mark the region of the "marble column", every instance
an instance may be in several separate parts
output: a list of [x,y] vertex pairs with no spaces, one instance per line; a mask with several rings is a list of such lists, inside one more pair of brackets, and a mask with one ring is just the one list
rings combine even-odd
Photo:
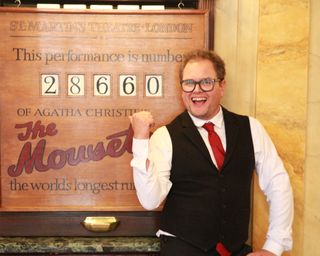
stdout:
[[[294,191],[295,207],[294,232],[294,248],[291,255],[302,255],[304,194],[304,180],[305,162],[307,106],[308,76],[308,55],[309,33],[309,1],[295,0],[297,1],[260,0],[259,14],[259,33],[258,44],[257,79],[256,116],[263,124],[272,138],[289,174]],[[261,195],[255,197],[254,212],[254,230],[258,231],[253,245],[260,247],[264,238],[264,232],[268,224],[262,219],[267,220],[267,207],[262,201]]]
[[[273,140],[289,174],[293,186],[295,205],[295,217],[293,229],[294,249],[284,255],[313,255],[303,250],[307,238],[304,232],[305,226],[305,213],[309,216],[309,234],[314,237],[316,230],[310,226],[319,220],[319,209],[314,202],[315,192],[311,181],[305,180],[308,163],[314,168],[320,165],[315,161],[319,153],[319,146],[309,137],[314,136],[319,119],[315,114],[315,109],[319,108],[319,94],[315,94],[310,98],[310,90],[314,91],[315,86],[308,88],[309,64],[309,55],[308,50],[310,38],[309,22],[310,14],[310,0],[261,0],[257,1],[247,0],[216,0],[215,13],[215,49],[226,61],[228,87],[224,105],[235,112],[252,115],[261,121]],[[252,220],[252,243],[255,248],[259,248],[263,245],[268,225],[268,207],[264,197],[257,185],[257,179],[255,179],[254,194],[254,202]],[[313,66],[316,62],[319,68],[319,52],[313,52]],[[319,8],[319,1],[314,0],[313,9]],[[308,186],[307,192],[310,196],[309,200],[305,201],[305,190]],[[309,203],[313,207],[308,211],[305,204]],[[310,173],[311,180],[315,175],[315,170]],[[313,40],[319,44],[320,40],[317,34],[318,39]],[[307,126],[312,123],[313,130]],[[313,153],[308,154],[310,146]],[[305,161],[309,158],[315,162]]]
[[305,185],[304,224],[304,238],[303,255],[315,255],[320,252],[319,233],[320,235],[320,194],[319,190],[320,178],[319,172],[320,160],[320,138],[319,134],[320,120],[320,92],[319,88],[320,74],[320,32],[319,28],[320,10],[320,0],[310,0],[310,37],[309,60],[309,80],[307,104],[307,129],[306,133],[307,137],[305,174]]

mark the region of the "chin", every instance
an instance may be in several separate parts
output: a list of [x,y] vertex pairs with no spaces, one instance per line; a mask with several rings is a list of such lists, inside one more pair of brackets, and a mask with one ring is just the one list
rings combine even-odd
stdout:
[[197,111],[190,111],[191,114],[196,117],[200,119],[206,119],[206,115],[207,117],[206,113],[202,113]]

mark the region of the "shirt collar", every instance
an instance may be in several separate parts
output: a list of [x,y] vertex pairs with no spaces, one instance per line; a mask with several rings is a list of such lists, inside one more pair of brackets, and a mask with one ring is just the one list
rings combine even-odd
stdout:
[[194,116],[189,112],[188,112],[192,120],[196,127],[200,128],[201,127],[206,123],[208,122],[212,122],[216,127],[221,128],[222,128],[223,124],[223,114],[221,106],[220,105],[218,113],[212,118],[208,120],[204,120],[196,117]]

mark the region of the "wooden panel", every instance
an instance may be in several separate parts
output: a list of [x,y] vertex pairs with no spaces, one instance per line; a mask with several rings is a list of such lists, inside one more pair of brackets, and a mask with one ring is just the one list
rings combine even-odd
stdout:
[[[59,236],[84,236],[88,237],[92,236],[96,237],[117,236],[154,236],[159,226],[159,220],[160,212],[88,212],[8,212],[0,213],[0,236]],[[93,232],[86,229],[82,224],[82,223],[87,216],[115,216],[119,221],[119,225],[115,230],[106,232]]]
[[1,8],[0,13],[0,28],[2,32],[0,74],[2,80],[0,85],[1,145],[1,212],[70,211],[143,211],[136,197],[130,164],[132,135],[129,123],[128,116],[137,111],[146,109],[152,111],[156,119],[157,127],[166,123],[183,108],[179,98],[178,67],[186,51],[197,48],[207,48],[207,13],[203,11],[122,12],[118,11],[107,12],[79,11],[41,11],[33,9],[21,9]]

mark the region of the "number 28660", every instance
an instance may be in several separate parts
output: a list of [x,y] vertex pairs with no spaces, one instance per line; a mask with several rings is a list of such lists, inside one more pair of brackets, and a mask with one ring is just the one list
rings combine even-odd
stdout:
[[[99,74],[93,75],[89,86],[91,86],[89,91],[86,83],[87,77],[83,74],[67,74],[65,87],[64,91],[61,91],[62,85],[60,75],[56,74],[41,74],[40,92],[42,96],[58,96],[64,94],[72,97],[85,96],[88,91],[92,92],[93,96],[108,97],[115,93],[123,97],[137,96],[141,82],[137,81],[137,75],[128,74],[118,75],[116,84],[113,84],[111,74]],[[151,74],[149,75],[145,75],[143,79],[143,92],[146,97],[163,97],[163,76],[158,74]]]

